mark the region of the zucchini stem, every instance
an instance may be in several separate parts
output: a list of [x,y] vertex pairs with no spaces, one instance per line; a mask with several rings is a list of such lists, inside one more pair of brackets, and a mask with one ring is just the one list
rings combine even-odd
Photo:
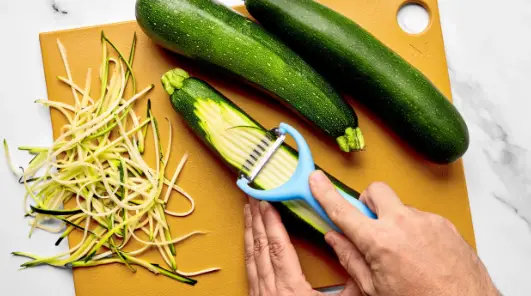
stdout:
[[340,148],[344,152],[348,152],[364,150],[365,148],[365,141],[362,133],[360,127],[354,128],[350,128],[350,127],[345,130],[345,135],[338,137],[336,140]]

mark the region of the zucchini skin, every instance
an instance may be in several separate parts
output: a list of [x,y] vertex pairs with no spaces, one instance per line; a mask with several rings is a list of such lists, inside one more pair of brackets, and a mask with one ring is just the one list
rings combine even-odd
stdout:
[[453,162],[459,158],[467,151],[469,144],[469,134],[465,122],[457,110],[441,92],[418,70],[360,26],[348,18],[312,0],[246,0],[245,5],[250,14],[262,24],[265,28],[279,37],[333,83],[337,83],[343,90],[351,94],[378,116],[415,150],[432,162],[444,164]]
[[[265,132],[267,130],[221,93],[205,82],[199,79],[191,77],[185,77],[179,87],[181,87],[171,91],[170,98],[172,105],[176,112],[180,114],[197,137],[221,160],[235,173],[239,172],[241,168],[232,164],[226,160],[220,152],[208,139],[208,135],[203,129],[200,124],[202,119],[197,116],[194,111],[194,103],[199,98],[208,98],[215,101],[220,104],[224,104],[233,108],[248,119]],[[324,239],[325,232],[318,229],[311,224],[302,219],[284,202],[272,203],[279,212],[286,227],[290,233],[295,234],[308,240],[315,244],[324,248],[330,251]],[[355,190],[347,186],[332,176],[325,172],[335,186],[354,197],[359,199],[359,193]],[[292,156],[297,157],[297,152],[290,146],[283,144],[280,149],[286,149]],[[259,189],[270,189],[258,186]]]
[[[278,99],[298,114],[312,123],[338,142],[342,150],[347,152],[364,149],[364,139],[355,140],[347,130],[358,128],[358,119],[354,111],[327,81],[300,57],[274,36],[249,19],[212,0],[138,0],[136,4],[136,15],[138,23],[146,34],[158,44],[170,50],[186,56],[229,71]],[[359,128],[355,137],[362,137]]]

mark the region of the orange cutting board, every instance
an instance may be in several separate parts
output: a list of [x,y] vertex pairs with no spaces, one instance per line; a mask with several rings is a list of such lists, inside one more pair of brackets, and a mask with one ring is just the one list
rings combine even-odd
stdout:
[[[196,200],[196,210],[191,216],[179,219],[170,217],[169,223],[174,237],[196,230],[210,231],[208,235],[196,237],[177,245],[177,262],[181,270],[195,270],[218,265],[222,271],[196,278],[200,281],[194,288],[140,269],[135,275],[122,265],[112,265],[74,270],[75,288],[78,296],[101,295],[212,295],[221,296],[247,295],[247,286],[244,265],[243,234],[243,207],[247,199],[235,186],[236,176],[229,171],[195,138],[172,108],[167,95],[159,83],[160,76],[168,70],[178,66],[207,81],[268,128],[275,127],[281,120],[293,124],[308,140],[317,164],[353,188],[361,191],[373,181],[379,180],[389,183],[406,203],[423,210],[441,214],[452,221],[471,246],[475,245],[462,162],[458,161],[448,166],[439,166],[428,163],[415,154],[373,115],[353,100],[367,144],[366,152],[347,154],[340,153],[334,141],[316,132],[308,125],[265,95],[232,78],[220,76],[200,67],[195,63],[165,51],[154,45],[134,22],[115,24],[40,34],[43,61],[49,99],[72,103],[71,90],[55,78],[65,74],[55,40],[59,37],[68,52],[74,80],[83,86],[88,67],[93,69],[93,82],[92,96],[97,97],[99,92],[98,73],[100,61],[100,33],[103,29],[107,36],[124,52],[128,52],[134,31],[139,35],[134,68],[140,88],[152,83],[158,87],[147,96],[152,99],[154,113],[159,119],[163,144],[168,137],[168,129],[162,118],[167,117],[173,125],[173,145],[169,171],[174,170],[180,157],[186,152],[190,152],[190,158],[179,180],[179,185],[186,189]],[[430,14],[431,22],[428,29],[420,35],[409,35],[400,29],[396,20],[397,12],[404,0],[373,1],[363,0],[322,0],[323,3],[353,19],[376,36],[423,72],[450,98],[451,94],[437,5],[436,0],[423,0]],[[306,276],[314,288],[344,284],[346,275],[333,256],[297,238],[293,238]],[[60,128],[65,122],[59,113],[52,111],[51,116],[55,138],[59,135]],[[175,209],[186,207],[186,202],[175,196],[169,207]],[[150,147],[145,156],[154,164],[154,154]],[[150,260],[159,261],[157,251],[146,255]],[[145,114],[145,99],[140,101],[139,114]],[[69,244],[75,245],[80,237],[72,235]],[[237,7],[239,11],[245,13],[245,8]]]

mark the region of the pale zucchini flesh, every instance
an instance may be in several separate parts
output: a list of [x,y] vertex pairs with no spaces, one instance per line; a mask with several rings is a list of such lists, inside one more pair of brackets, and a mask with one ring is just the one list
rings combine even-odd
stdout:
[[[166,73],[162,78],[163,86],[171,96],[172,105],[177,112],[181,114],[192,129],[217,155],[235,171],[240,171],[248,158],[255,149],[261,140],[265,138],[268,131],[215,89],[202,80],[191,77],[181,69],[175,69]],[[272,189],[278,187],[287,182],[294,172],[298,162],[298,155],[294,149],[284,143],[272,157],[254,181],[254,186],[263,189]],[[290,201],[274,204],[280,211],[288,227],[295,225],[305,229],[296,229],[309,234],[316,240],[322,240],[324,234],[332,228],[303,201]],[[355,198],[360,195],[354,190],[349,188],[334,178],[330,176],[338,190],[344,191]]]

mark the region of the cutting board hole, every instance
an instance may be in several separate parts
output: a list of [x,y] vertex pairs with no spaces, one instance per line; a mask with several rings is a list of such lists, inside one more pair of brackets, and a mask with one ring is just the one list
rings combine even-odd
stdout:
[[397,20],[399,25],[404,32],[411,34],[419,34],[424,32],[428,27],[430,23],[430,14],[426,6],[418,2],[408,2],[403,5],[399,8],[397,15]]

